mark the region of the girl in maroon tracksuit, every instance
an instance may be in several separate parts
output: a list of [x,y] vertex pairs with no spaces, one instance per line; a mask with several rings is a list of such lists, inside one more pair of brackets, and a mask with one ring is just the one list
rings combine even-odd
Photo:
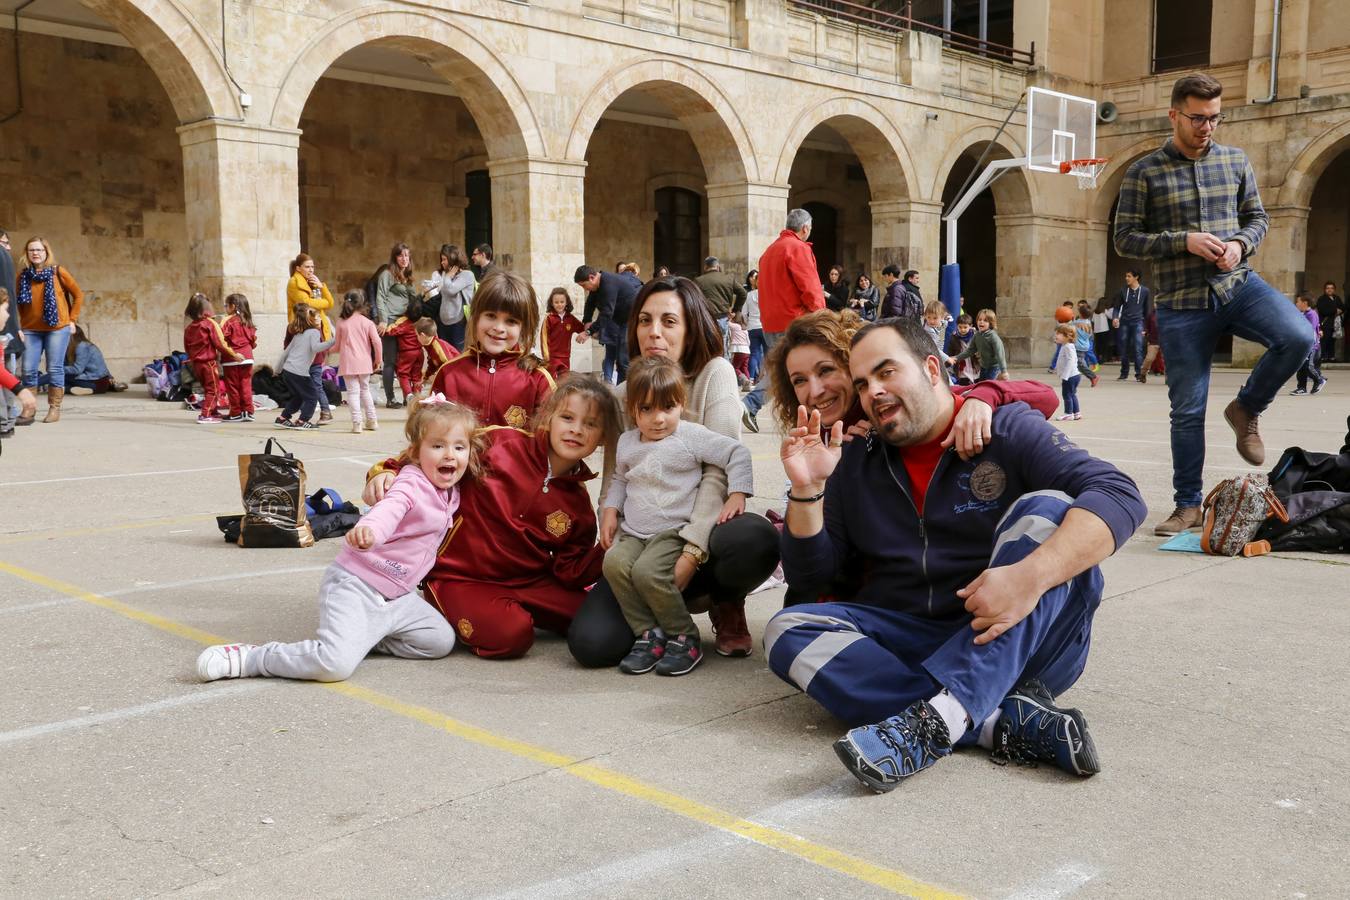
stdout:
[[559,379],[570,370],[572,336],[581,333],[584,327],[579,319],[572,315],[574,307],[566,288],[558,287],[551,291],[548,302],[549,312],[546,316],[540,339],[541,351],[548,361],[547,366],[554,379]]
[[530,344],[539,330],[537,299],[532,287],[523,279],[511,273],[494,272],[482,281],[473,298],[465,352],[442,366],[436,374],[431,389],[474,410],[482,426],[504,425],[524,429],[553,390],[554,383],[541,360],[530,351]]
[[220,327],[214,320],[214,311],[210,300],[200,292],[192,296],[185,310],[185,316],[191,320],[184,332],[185,349],[197,380],[202,384],[203,394],[198,419],[198,424],[214,424],[220,422],[217,413],[221,396],[220,380],[217,365],[221,357],[238,360],[243,358],[229,346]]
[[[589,586],[602,575],[603,551],[596,542],[597,521],[585,483],[596,476],[583,462],[603,442],[617,440],[620,418],[617,402],[608,387],[593,376],[570,374],[538,413],[534,432],[502,427],[484,429],[488,447],[483,458],[486,477],[461,483],[461,504],[426,582],[426,598],[446,617],[462,641],[476,656],[507,659],[524,655],[532,645],[536,626],[564,635]],[[390,480],[398,462],[391,460],[378,467],[365,496],[370,503]]]
[[241,361],[231,361],[223,363],[223,381],[230,408],[229,421],[252,421],[254,410],[251,378],[254,364],[253,353],[257,345],[257,333],[252,318],[249,302],[245,295],[236,293],[226,297],[227,317],[222,325],[222,332],[227,344],[241,357]]

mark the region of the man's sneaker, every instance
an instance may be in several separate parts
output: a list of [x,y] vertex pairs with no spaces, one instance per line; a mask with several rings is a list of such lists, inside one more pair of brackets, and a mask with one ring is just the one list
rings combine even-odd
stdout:
[[220,424],[223,420],[217,416],[207,415],[199,415],[196,420],[199,425],[207,425]]
[[291,428],[298,430],[317,430],[320,426],[316,422],[304,420],[298,420],[290,425]]
[[834,750],[847,769],[862,783],[878,793],[892,791],[902,780],[930,766],[953,751],[945,722],[929,702],[920,700],[914,703],[899,715],[875,724],[854,728],[834,744]]
[[708,611],[715,637],[715,649],[718,654],[727,657],[750,657],[753,652],[753,640],[746,621],[744,604],[714,603]]
[[742,418],[741,420],[743,428],[754,433],[759,433],[759,428],[755,414],[751,413],[748,408],[743,408]]
[[619,670],[627,674],[643,674],[655,668],[664,654],[667,641],[665,633],[658,627],[646,630],[636,641],[630,651],[619,664]]
[[701,662],[703,656],[698,635],[678,635],[665,641],[663,656],[654,667],[657,675],[676,676],[687,674]]
[[1154,532],[1155,536],[1170,537],[1178,534],[1191,528],[1200,526],[1203,522],[1203,514],[1201,507],[1183,507],[1177,506],[1169,517],[1155,526]]
[[1070,774],[1089,776],[1100,772],[1098,756],[1083,714],[1077,709],[1061,709],[1054,705],[1054,699],[1039,679],[1028,679],[1012,691],[1000,705],[1001,715],[994,729],[992,760],[1001,765],[1011,762],[1033,766],[1040,762],[1052,763]]
[[295,427],[294,424],[291,420],[279,415],[274,421],[274,427],[283,428],[291,428]]
[[[1300,387],[1290,391],[1290,395],[1305,395],[1309,392],[1304,388]],[[1321,385],[1315,387],[1314,390],[1315,392]]]
[[1224,410],[1224,417],[1235,433],[1237,453],[1250,465],[1258,466],[1263,464],[1265,457],[1264,446],[1259,433],[1259,416],[1250,414],[1235,398]]
[[246,644],[213,645],[202,652],[197,659],[197,672],[202,681],[211,681],[227,678],[243,678],[245,661],[249,653],[256,649],[256,645]]
[[1311,389],[1310,393],[1314,394],[1319,393],[1321,389],[1325,386],[1326,382],[1326,378],[1321,378]]
[[249,421],[247,414],[242,413],[237,415],[230,415],[222,418],[222,422],[240,423]]

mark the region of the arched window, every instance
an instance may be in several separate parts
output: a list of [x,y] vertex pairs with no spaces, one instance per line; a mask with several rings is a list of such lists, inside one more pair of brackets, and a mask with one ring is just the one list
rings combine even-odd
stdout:
[[653,249],[653,268],[665,265],[675,274],[695,277],[702,272],[702,247],[701,228],[702,198],[697,192],[678,187],[663,187],[655,191],[656,220],[654,224]]

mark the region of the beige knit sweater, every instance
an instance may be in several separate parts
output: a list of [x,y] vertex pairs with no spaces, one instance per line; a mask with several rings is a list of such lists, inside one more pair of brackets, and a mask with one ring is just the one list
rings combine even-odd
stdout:
[[[694,378],[686,382],[688,396],[682,418],[736,440],[740,439],[742,406],[735,370],[725,358],[717,357],[707,363]],[[708,552],[709,537],[727,497],[727,477],[723,469],[705,465],[690,523],[679,532],[686,542]],[[601,498],[608,496],[615,463],[615,447],[609,444],[605,447]],[[616,393],[622,410],[625,404],[627,382],[616,387]],[[623,417],[624,431],[634,427],[625,410]]]

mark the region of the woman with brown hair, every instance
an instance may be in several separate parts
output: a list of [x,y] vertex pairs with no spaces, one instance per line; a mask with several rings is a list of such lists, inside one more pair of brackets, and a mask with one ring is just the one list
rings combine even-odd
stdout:
[[424,315],[431,317],[436,321],[437,336],[451,344],[458,351],[463,353],[465,346],[466,310],[475,292],[476,284],[473,273],[462,251],[457,245],[443,244],[440,249],[438,270],[423,284],[427,291],[427,300],[423,306]]
[[387,334],[389,327],[400,317],[406,313],[410,302],[418,301],[418,293],[414,285],[411,252],[407,244],[400,242],[392,245],[387,266],[378,274],[373,319],[382,338],[383,369],[382,376],[387,408],[400,408],[403,404],[394,400],[398,351],[398,341],[396,336]]
[[[750,656],[754,645],[743,613],[747,594],[771,574],[778,563],[778,534],[764,516],[748,513],[717,524],[727,492],[726,472],[710,466],[701,479],[690,524],[680,531],[686,545],[675,566],[675,580],[692,612],[708,610],[716,637],[716,651],[723,656]],[[696,282],[679,276],[650,280],[636,296],[628,323],[628,346],[631,356],[664,356],[678,362],[688,383],[682,418],[734,439],[740,439],[741,407],[735,371],[722,354],[721,333]],[[632,648],[633,636],[609,584],[602,578],[589,593],[567,634],[572,655],[585,667],[615,666]],[[606,496],[614,468],[614,448],[607,445],[601,496]],[[622,406],[626,395],[625,384],[615,388]]]
[[[68,344],[82,310],[83,294],[73,276],[55,261],[48,240],[36,235],[25,244],[26,265],[17,276],[15,301],[23,334],[24,349],[22,383],[24,387],[36,387],[39,381],[39,365],[45,353],[49,380],[47,423],[59,422],[65,387],[64,361]],[[31,424],[33,417],[21,416],[15,424]]]

